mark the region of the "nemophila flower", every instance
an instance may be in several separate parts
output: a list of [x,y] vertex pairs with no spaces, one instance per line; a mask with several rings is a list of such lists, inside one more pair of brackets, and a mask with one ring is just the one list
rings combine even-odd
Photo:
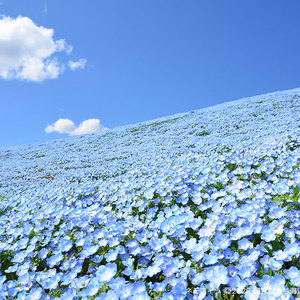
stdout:
[[[67,288],[69,289],[63,293],[62,292],[61,299],[69,300],[73,300],[76,294],[76,290],[74,289]],[[39,299],[38,297],[37,299]]]
[[251,285],[247,291],[246,291],[244,296],[246,300],[255,300],[259,299],[260,293],[260,289],[254,285]]
[[276,238],[274,230],[270,227],[264,227],[261,232],[262,232],[261,238],[265,241],[268,242],[274,241]]
[[173,261],[168,262],[164,268],[163,269],[163,275],[167,277],[169,277],[173,275],[174,273],[178,271],[178,263],[172,260]]
[[131,279],[134,280],[138,280],[142,278],[145,271],[141,269],[137,269],[137,270],[132,272],[130,276]]
[[247,285],[246,281],[243,280],[238,277],[240,276],[235,275],[235,276],[229,279],[228,284],[231,290],[237,292],[235,293],[241,294],[245,291],[244,290]]
[[217,263],[218,261],[218,253],[215,251],[211,251],[208,255],[204,255],[203,260],[204,258],[204,263],[207,265],[212,265]]
[[13,265],[8,268],[5,270],[4,271],[5,273],[9,273],[16,272],[18,268],[18,267],[17,263],[16,265]]
[[238,273],[242,279],[245,279],[250,277],[256,270],[257,269],[255,265],[253,263],[248,265],[243,265],[240,269]]
[[228,271],[228,275],[229,277],[233,277],[237,274],[238,270],[237,271],[236,267],[233,266],[229,268]]
[[29,262],[28,262],[24,263],[25,264],[19,266],[17,272],[15,273],[19,276],[23,275],[23,274],[27,273],[30,267],[31,266]]
[[285,248],[284,252],[288,255],[291,256],[298,255],[300,252],[300,242],[296,241],[290,244],[288,243]]
[[268,292],[271,288],[272,287],[271,284],[271,277],[267,275],[263,275],[262,279],[258,282],[259,285],[263,293],[264,293]]
[[201,284],[205,281],[205,277],[203,273],[198,273],[194,275],[191,281],[193,285],[197,285],[199,286]]
[[26,273],[24,274],[20,276],[19,275],[18,282],[19,284],[24,285],[28,284],[30,281],[30,277],[28,273]]
[[58,248],[60,250],[64,252],[65,252],[69,251],[72,247],[72,242],[70,240],[64,239],[66,240],[62,240],[59,245]]
[[239,249],[243,250],[247,250],[252,247],[254,246],[252,244],[248,239],[244,238],[243,239],[238,241],[238,245]]
[[99,266],[99,267],[96,272],[96,276],[100,282],[108,282],[114,277],[117,272],[117,265],[114,263],[109,263],[104,266],[103,265]]
[[205,298],[206,294],[206,289],[203,285],[202,287],[196,288],[193,290],[193,299],[195,299],[200,300]]
[[273,258],[270,258],[269,265],[269,266],[273,271],[277,271],[280,270],[283,264],[283,261],[277,260]]
[[209,289],[216,289],[222,284],[227,284],[229,280],[228,276],[228,272],[226,267],[222,265],[217,265],[219,266],[214,266],[204,269],[204,274],[206,278],[209,282]]
[[57,254],[52,256],[48,259],[47,260],[47,264],[51,267],[53,267],[57,265],[61,262],[64,257],[61,253],[57,253]]
[[98,285],[90,284],[88,284],[88,285],[84,291],[83,290],[83,295],[90,296],[95,296],[93,295],[97,294],[98,291],[100,287],[99,283]]
[[96,255],[90,259],[95,263],[98,264],[103,260],[103,256],[101,255],[102,256],[98,255]]
[[17,263],[22,263],[27,255],[26,256],[26,252],[22,251],[20,252],[19,252],[13,257],[12,262]]
[[161,272],[161,268],[159,266],[155,265],[151,266],[150,266],[145,270],[145,274],[150,277],[152,277],[157,274]]
[[167,284],[168,286],[168,282],[169,281],[165,280],[161,282],[155,282],[152,287],[153,291],[154,291],[158,293],[163,292],[166,288]]
[[300,276],[300,271],[297,267],[293,266],[288,269],[284,270],[284,272],[286,276],[287,279],[292,279]]
[[80,256],[83,257],[88,257],[94,254],[95,253],[96,253],[99,248],[99,246],[97,245],[90,244],[92,245],[88,245],[84,246],[83,250],[80,252]]
[[286,228],[285,227],[284,232],[285,236],[289,238],[290,240],[290,242],[294,242],[295,240],[295,234],[294,230]]
[[39,258],[42,259],[46,258],[48,253],[49,253],[49,250],[45,248],[41,249],[38,253]]
[[108,290],[110,291],[102,293],[95,299],[102,300],[117,300],[120,298],[118,297],[116,292],[112,290]]
[[140,282],[134,282],[132,286],[132,293],[135,294],[136,294],[142,293],[147,290],[146,289],[144,282],[138,281]]
[[282,207],[274,206],[269,209],[268,216],[273,219],[280,219],[282,217],[286,216],[286,207]]
[[119,288],[114,290],[118,290],[118,296],[122,299],[128,299],[128,297],[132,295],[132,284],[130,283],[124,283],[122,284],[118,287]]

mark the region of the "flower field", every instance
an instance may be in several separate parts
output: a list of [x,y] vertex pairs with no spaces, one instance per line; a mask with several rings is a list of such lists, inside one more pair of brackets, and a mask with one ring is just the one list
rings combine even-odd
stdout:
[[296,299],[300,294],[300,89],[296,89],[253,97],[142,123],[121,127],[98,134],[68,138],[37,144],[0,149],[0,299],[164,299]]

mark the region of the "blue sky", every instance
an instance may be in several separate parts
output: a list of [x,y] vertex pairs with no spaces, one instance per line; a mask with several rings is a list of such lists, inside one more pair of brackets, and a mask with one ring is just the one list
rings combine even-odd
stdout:
[[[91,0],[87,1],[67,0],[1,0],[0,11],[2,18],[0,25],[0,147],[43,141],[84,132],[83,126],[77,126],[84,121],[100,119],[101,124],[93,124],[99,129],[116,127],[201,108],[228,101],[263,93],[300,87],[300,20],[299,16],[300,4],[298,0],[283,1],[265,0],[250,1],[230,0]],[[72,128],[62,134],[58,133],[54,124],[58,119],[69,119],[70,123],[62,125]],[[46,38],[42,42],[37,32],[43,31]],[[42,63],[42,70],[33,64]],[[32,40],[38,45],[31,48]],[[51,124],[46,133],[44,128]],[[7,28],[15,28],[11,33]],[[39,47],[43,49],[39,52],[35,51]],[[2,38],[7,32],[8,38]]]

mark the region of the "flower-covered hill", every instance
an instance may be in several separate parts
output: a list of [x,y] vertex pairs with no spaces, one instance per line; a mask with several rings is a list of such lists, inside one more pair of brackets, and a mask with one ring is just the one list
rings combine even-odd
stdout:
[[0,149],[0,299],[234,299],[294,299],[300,292],[300,89],[258,96],[143,123],[118,128],[100,134],[63,139],[40,144]]

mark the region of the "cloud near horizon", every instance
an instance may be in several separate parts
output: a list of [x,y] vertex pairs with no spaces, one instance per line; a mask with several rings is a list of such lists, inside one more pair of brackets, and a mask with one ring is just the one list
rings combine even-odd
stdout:
[[[15,19],[7,16],[0,16],[0,76],[4,79],[15,79],[39,82],[48,79],[54,79],[64,72],[66,68],[65,64],[57,59],[54,55],[63,52],[70,54],[73,49],[64,39],[54,40],[53,38],[54,30],[46,28],[42,26],[37,26],[30,18],[19,16]],[[77,62],[71,62],[74,64],[78,63],[83,69],[86,62],[86,59],[81,59]]]
[[80,123],[78,127],[77,128],[75,124],[72,120],[65,118],[66,119],[61,118],[51,125],[49,125],[45,128],[45,132],[47,133],[56,132],[63,134],[68,134],[71,136],[77,135],[81,135],[95,133],[107,130],[109,129],[103,126],[102,126],[99,119],[90,119],[86,120],[81,123]]

